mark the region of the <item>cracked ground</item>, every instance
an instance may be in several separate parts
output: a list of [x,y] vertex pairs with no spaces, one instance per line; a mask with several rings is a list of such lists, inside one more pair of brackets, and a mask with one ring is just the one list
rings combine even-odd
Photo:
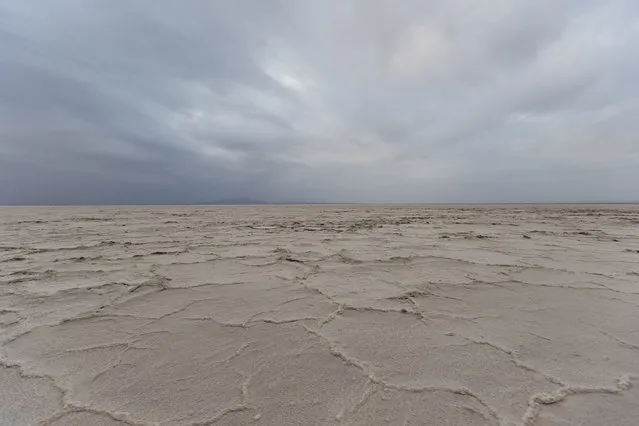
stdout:
[[183,425],[496,425],[503,426],[636,425],[639,414],[639,214],[637,206],[497,206],[465,207],[284,206],[278,207],[112,207],[0,208],[0,425]]

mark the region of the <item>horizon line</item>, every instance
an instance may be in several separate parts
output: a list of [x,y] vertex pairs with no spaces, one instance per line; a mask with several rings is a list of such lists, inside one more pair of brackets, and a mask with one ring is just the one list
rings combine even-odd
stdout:
[[174,203],[157,204],[155,203],[113,203],[101,204],[97,203],[85,204],[68,203],[46,204],[22,204],[18,203],[14,204],[0,204],[0,207],[100,207],[123,206],[190,206],[194,207],[199,206],[230,207],[253,206],[277,206],[334,205],[391,206],[459,206],[472,205],[476,206],[487,205],[587,205],[639,205],[639,201],[571,201],[549,202],[534,202],[536,201],[512,202],[507,201],[505,202],[276,202],[242,203]]

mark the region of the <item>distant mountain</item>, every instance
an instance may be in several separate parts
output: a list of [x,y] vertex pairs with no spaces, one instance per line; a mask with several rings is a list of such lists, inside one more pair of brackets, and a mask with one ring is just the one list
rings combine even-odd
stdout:
[[204,205],[263,205],[270,204],[264,201],[245,197],[239,198],[232,198],[216,200],[211,202],[203,202],[197,204]]

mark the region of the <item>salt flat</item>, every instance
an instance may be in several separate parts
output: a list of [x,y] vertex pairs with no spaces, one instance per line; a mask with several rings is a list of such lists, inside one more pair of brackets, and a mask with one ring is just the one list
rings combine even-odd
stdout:
[[0,208],[0,424],[5,425],[380,425],[637,425],[639,410],[639,206],[331,206],[173,207],[47,207]]

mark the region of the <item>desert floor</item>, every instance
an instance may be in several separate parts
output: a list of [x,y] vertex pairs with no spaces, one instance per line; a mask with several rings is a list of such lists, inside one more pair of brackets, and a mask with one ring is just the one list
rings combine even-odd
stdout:
[[5,425],[383,425],[639,425],[639,206],[576,206],[446,206],[45,207],[0,208],[0,424]]

